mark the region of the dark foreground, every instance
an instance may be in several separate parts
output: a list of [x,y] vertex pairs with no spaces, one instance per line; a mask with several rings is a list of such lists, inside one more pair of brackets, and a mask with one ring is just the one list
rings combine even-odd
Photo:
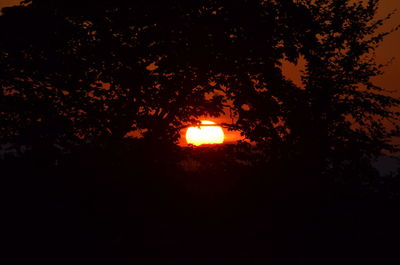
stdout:
[[[342,176],[335,179],[308,176],[302,166],[277,161],[257,165],[240,161],[235,156],[245,155],[232,146],[177,149],[172,150],[154,146],[136,144],[101,148],[88,147],[67,155],[26,155],[20,158],[7,157],[1,163],[1,172],[5,198],[6,210],[1,218],[7,221],[5,226],[7,251],[11,258],[7,264],[240,264],[398,264],[399,216],[398,178],[387,179],[383,182],[374,181],[375,173],[367,170],[360,176]],[[346,181],[346,177],[353,177],[351,181]]]

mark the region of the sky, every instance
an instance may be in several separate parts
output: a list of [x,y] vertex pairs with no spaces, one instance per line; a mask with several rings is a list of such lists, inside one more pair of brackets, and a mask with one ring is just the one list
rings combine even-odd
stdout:
[[[394,58],[394,60],[390,65],[386,67],[384,75],[378,77],[374,80],[376,84],[388,91],[393,91],[393,94],[400,97],[400,90],[398,80],[400,76],[400,30],[399,30],[389,35],[381,44],[376,53],[377,62],[384,64]],[[381,0],[380,8],[378,14],[378,18],[383,18],[389,13],[397,9],[397,13],[388,21],[383,25],[382,30],[387,31],[400,24],[400,0]],[[299,67],[294,65],[286,64],[283,70],[285,75],[289,78],[293,80],[296,84],[300,84]],[[1,8],[18,4],[21,0],[0,0],[0,8]],[[237,133],[225,131],[227,141],[235,140],[240,137]],[[229,123],[229,112],[226,115],[217,119],[211,119],[217,123],[222,122]]]
[[[399,30],[387,36],[377,51],[377,61],[380,63],[384,63],[394,57],[393,63],[385,69],[385,74],[382,76],[376,79],[377,84],[388,90],[396,91],[396,95],[400,96],[399,82],[398,80],[400,76],[400,30]],[[400,0],[383,0],[380,7],[379,16],[382,17],[396,9],[397,9],[397,13],[381,28],[385,30],[389,30],[400,24]]]

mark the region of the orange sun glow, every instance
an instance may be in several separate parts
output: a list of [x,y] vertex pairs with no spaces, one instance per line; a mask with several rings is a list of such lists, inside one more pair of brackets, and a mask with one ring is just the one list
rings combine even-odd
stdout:
[[224,133],[221,127],[217,125],[213,126],[214,122],[210,121],[201,121],[201,124],[207,125],[208,126],[190,127],[188,128],[186,134],[186,140],[188,144],[192,144],[198,146],[204,144],[220,144],[224,142]]

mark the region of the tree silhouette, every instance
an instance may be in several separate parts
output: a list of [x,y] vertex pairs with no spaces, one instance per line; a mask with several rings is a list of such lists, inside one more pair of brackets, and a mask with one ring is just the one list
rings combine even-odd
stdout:
[[[272,82],[279,83],[282,77],[276,63],[287,53],[293,53],[292,48],[277,47],[286,37],[276,17],[279,5],[255,1],[231,2],[193,2],[181,3],[135,2],[89,2],[84,8],[74,9],[76,3],[63,1],[51,4],[46,1],[33,1],[26,7],[16,7],[8,10],[3,17],[4,33],[9,36],[3,44],[5,52],[4,68],[9,72],[5,74],[11,83],[18,79],[20,90],[34,87],[36,92],[32,97],[40,97],[54,105],[53,113],[72,123],[72,134],[80,138],[96,135],[110,135],[119,139],[132,130],[143,130],[150,134],[176,139],[176,129],[186,123],[192,123],[195,118],[205,114],[216,115],[221,114],[223,101],[235,97],[242,97],[240,90],[244,86],[251,85],[253,77],[266,72]],[[228,85],[235,83],[225,99],[216,93],[222,84]],[[18,26],[17,21],[30,21],[30,25]],[[22,62],[15,66],[7,65],[11,60]],[[10,84],[5,87],[11,91],[17,84]],[[215,93],[206,99],[205,93]],[[22,79],[16,75],[23,71]],[[30,103],[35,99],[24,99]],[[226,80],[216,84],[216,80]],[[11,96],[18,98],[17,93]]]
[[314,21],[303,41],[302,54],[306,63],[306,68],[302,76],[306,97],[307,108],[302,112],[307,114],[305,120],[300,118],[302,125],[295,127],[296,133],[302,138],[303,146],[307,148],[311,161],[326,160],[321,162],[324,167],[328,161],[339,167],[340,162],[355,160],[373,156],[379,156],[383,150],[392,151],[397,149],[387,141],[392,137],[399,134],[398,115],[394,110],[399,103],[399,99],[394,98],[372,82],[372,78],[382,74],[383,66],[376,63],[373,52],[379,45],[388,32],[376,33],[385,19],[379,20],[375,19],[379,1],[373,1],[353,3],[349,1],[317,1],[313,3],[305,3],[306,7]]
[[[374,62],[373,53],[388,32],[380,33],[379,27],[385,20],[375,19],[379,1],[321,0],[237,0],[174,1],[156,0],[99,0],[76,1],[28,0],[21,5],[4,9],[0,21],[0,142],[17,149],[17,155],[0,153],[0,167],[14,211],[12,215],[21,224],[10,242],[31,238],[26,244],[32,253],[49,260],[49,253],[62,259],[61,264],[86,263],[85,259],[75,260],[75,256],[95,257],[95,262],[110,264],[260,264],[267,260],[274,264],[326,264],[331,255],[333,264],[342,264],[349,253],[355,258],[354,245],[370,249],[371,238],[379,243],[397,234],[370,228],[396,223],[398,173],[381,178],[371,163],[371,158],[397,150],[389,138],[399,134],[397,108],[400,101],[372,83],[373,77],[382,74],[385,67]],[[195,124],[202,115],[217,117],[228,109],[234,118],[226,127],[241,132],[246,141],[232,145],[185,147],[176,146],[181,128]],[[301,87],[282,74],[283,63],[305,64]],[[374,216],[387,216],[386,220],[375,220]]]
[[[397,119],[392,107],[399,103],[397,99],[385,95],[370,80],[373,76],[380,75],[382,67],[368,57],[387,33],[373,35],[384,21],[375,19],[378,1],[352,4],[348,1],[318,1],[314,2],[290,1],[205,1],[169,2],[87,1],[83,4],[72,1],[24,1],[25,5],[6,9],[2,18],[2,30],[4,37],[2,43],[2,105],[5,109],[2,124],[2,137],[20,135],[19,140],[38,136],[46,142],[61,143],[56,137],[65,137],[61,142],[76,141],[101,136],[120,139],[133,130],[151,138],[177,140],[179,128],[192,123],[201,115],[219,116],[227,105],[238,117],[232,128],[241,130],[245,137],[268,147],[273,154],[288,154],[287,150],[306,151],[314,156],[312,161],[350,153],[359,149],[359,155],[377,154],[383,149],[394,149],[386,140],[399,131],[389,132],[381,119]],[[295,62],[301,57],[306,61],[306,70],[303,75],[304,88],[297,87],[282,75],[281,66],[283,60]]]

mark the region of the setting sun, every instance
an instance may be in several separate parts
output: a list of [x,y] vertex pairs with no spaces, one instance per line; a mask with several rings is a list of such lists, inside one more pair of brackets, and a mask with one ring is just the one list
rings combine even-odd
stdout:
[[186,135],[186,140],[188,144],[192,144],[198,146],[204,144],[220,144],[224,142],[224,133],[221,127],[217,125],[213,126],[214,122],[208,121],[201,121],[201,124],[206,126],[193,127],[189,127],[187,130]]

